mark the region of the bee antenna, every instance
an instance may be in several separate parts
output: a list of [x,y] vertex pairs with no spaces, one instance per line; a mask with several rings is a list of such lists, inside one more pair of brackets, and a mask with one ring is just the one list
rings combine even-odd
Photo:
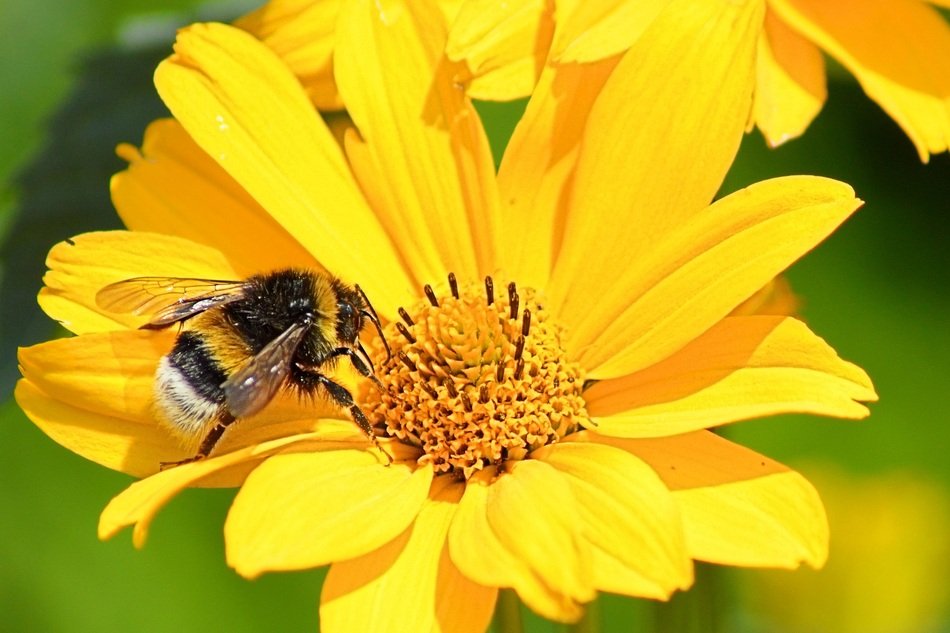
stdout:
[[355,288],[363,300],[365,307],[360,313],[364,315],[373,323],[377,330],[387,353],[386,363],[390,361],[392,357],[392,352],[384,335],[379,317],[376,312],[364,291],[357,283]]

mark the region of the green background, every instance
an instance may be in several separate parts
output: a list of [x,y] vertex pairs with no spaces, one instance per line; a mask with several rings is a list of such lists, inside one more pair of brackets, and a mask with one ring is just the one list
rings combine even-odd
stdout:
[[[201,4],[184,0],[93,1],[5,0],[0,6],[0,86],[0,239],[0,347],[0,548],[0,631],[304,631],[315,629],[322,571],[268,575],[249,583],[225,566],[221,530],[233,491],[191,490],[181,495],[158,516],[144,551],[134,550],[128,531],[104,544],[95,538],[98,514],[110,498],[130,484],[130,478],[87,462],[50,441],[21,414],[10,395],[16,375],[15,347],[53,337],[56,328],[34,306],[46,251],[54,242],[81,231],[119,226],[108,199],[108,176],[122,167],[112,150],[118,141],[139,142],[146,122],[164,112],[150,85],[151,68],[169,49],[175,27],[196,19],[236,16],[248,3]],[[789,272],[793,287],[804,300],[803,317],[845,357],[866,368],[882,397],[869,420],[858,422],[788,416],[731,426],[729,436],[804,470],[832,464],[855,479],[899,473],[934,486],[947,501],[950,484],[950,318],[950,158],[941,154],[922,166],[906,136],[846,76],[835,72],[828,105],[803,139],[769,151],[758,134],[748,135],[723,192],[778,174],[814,173],[848,181],[868,204],[855,217]],[[755,590],[761,571],[702,569],[698,588],[674,601],[673,609],[607,596],[593,610],[606,631],[679,629],[677,617],[703,611],[714,592],[719,628],[731,631],[795,630],[794,624],[771,612]],[[501,148],[523,104],[481,106],[496,150]],[[906,631],[950,631],[950,619],[945,610],[907,624]],[[562,628],[528,616],[528,630],[555,631]],[[883,553],[868,550],[868,561]]]

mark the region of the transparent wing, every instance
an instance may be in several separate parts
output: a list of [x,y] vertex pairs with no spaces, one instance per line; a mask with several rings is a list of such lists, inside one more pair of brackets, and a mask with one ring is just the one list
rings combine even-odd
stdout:
[[241,299],[244,295],[244,282],[166,277],[138,277],[117,282],[104,287],[95,295],[98,307],[113,312],[149,316],[149,323],[144,327],[162,327],[188,318],[208,309]]
[[291,359],[311,324],[308,318],[294,324],[269,343],[226,381],[222,384],[228,409],[237,418],[247,417],[259,411],[273,399],[289,373]]

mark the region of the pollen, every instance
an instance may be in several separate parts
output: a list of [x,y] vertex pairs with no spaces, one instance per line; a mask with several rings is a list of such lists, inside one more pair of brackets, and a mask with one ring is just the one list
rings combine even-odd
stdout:
[[[567,359],[560,343],[561,329],[549,316],[534,289],[520,289],[513,283],[498,288],[490,276],[481,284],[460,285],[454,275],[449,274],[448,285],[441,294],[426,284],[423,299],[409,309],[399,309],[400,319],[387,325],[384,332],[392,348],[392,358],[376,369],[381,388],[364,389],[361,406],[376,428],[384,428],[387,435],[422,449],[421,463],[431,463],[437,472],[451,472],[465,478],[483,468],[525,458],[535,449],[552,443],[590,423],[582,393],[585,378],[581,367]],[[376,358],[386,358],[380,343],[375,347]]]

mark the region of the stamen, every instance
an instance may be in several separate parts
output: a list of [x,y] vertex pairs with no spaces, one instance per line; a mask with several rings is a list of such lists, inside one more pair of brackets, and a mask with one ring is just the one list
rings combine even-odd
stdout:
[[494,293],[493,280],[490,276],[486,276],[485,281],[485,288],[487,300],[487,303],[490,307],[494,302]]
[[458,397],[459,394],[451,378],[447,378],[443,383],[450,397],[454,398]]
[[522,335],[517,339],[514,357],[514,359],[521,362],[525,346],[526,338]]
[[434,307],[441,307],[437,299],[433,289],[430,284],[425,284],[424,288],[424,292],[431,305]]
[[432,386],[425,382],[421,382],[420,385],[432,399],[438,399],[438,393]]
[[487,385],[482,384],[479,390],[479,403],[486,404],[489,400],[489,393]]
[[412,371],[417,371],[417,366],[408,356],[404,351],[399,351],[397,355],[401,362],[408,368]]
[[523,312],[522,329],[522,336],[527,337],[529,333],[530,329],[531,321],[531,312],[526,308]]
[[403,307],[399,307],[398,312],[399,316],[405,321],[407,325],[411,327],[415,325],[413,320]]
[[518,311],[520,299],[514,281],[508,284],[508,290],[510,309],[510,319],[516,319]]
[[503,364],[498,364],[496,372],[496,381],[500,383],[504,381],[504,370],[505,368]]
[[452,271],[448,275],[448,279],[452,296],[456,299],[459,299],[458,283],[455,275]]
[[417,343],[416,339],[405,326],[403,323],[397,322],[395,325],[397,330],[412,344]]
[[465,392],[460,392],[459,396],[462,402],[464,409],[468,412],[473,412],[473,406],[471,401],[468,396]]
[[523,358],[519,358],[515,369],[514,376],[514,380],[520,380],[523,378],[525,363]]

